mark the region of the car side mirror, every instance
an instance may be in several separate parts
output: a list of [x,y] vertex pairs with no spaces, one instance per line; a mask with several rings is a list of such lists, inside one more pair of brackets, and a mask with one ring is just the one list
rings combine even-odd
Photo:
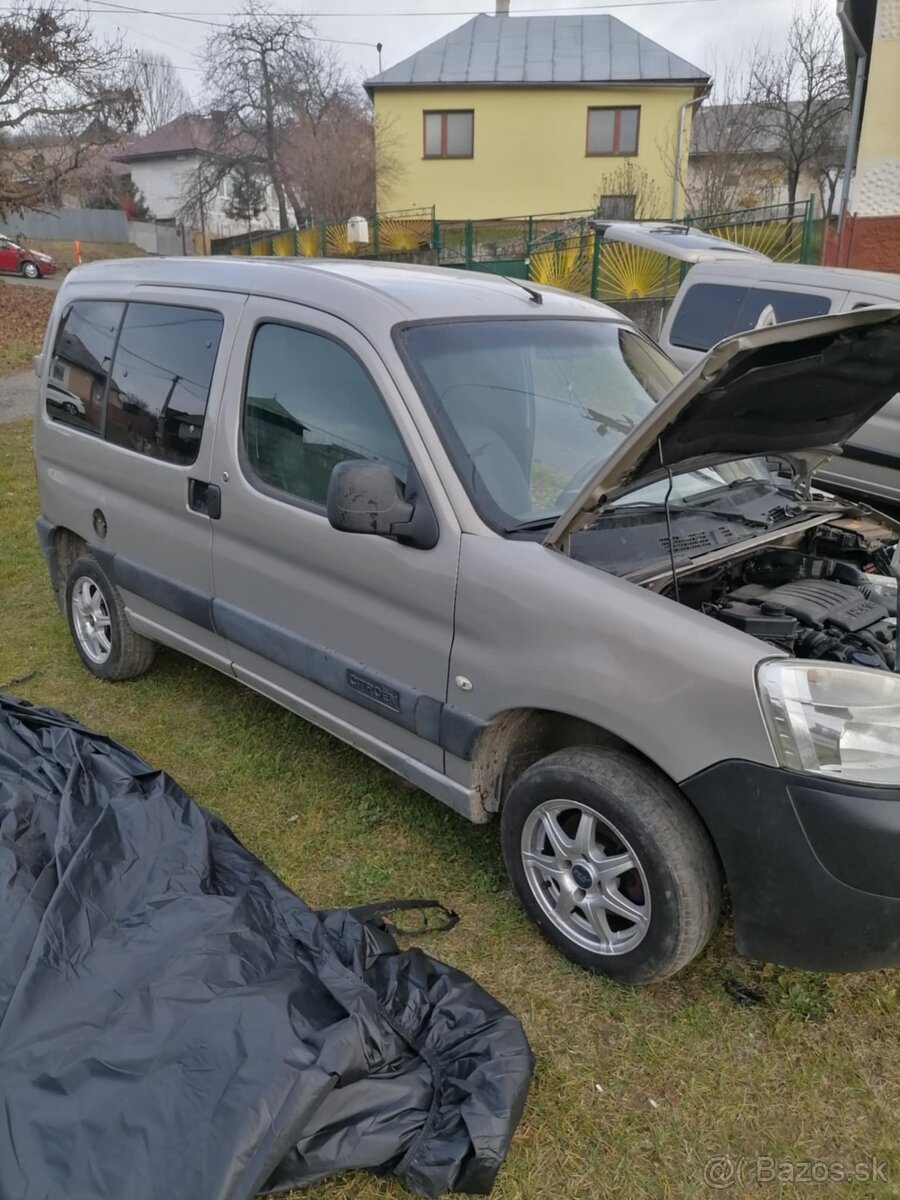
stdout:
[[327,495],[327,514],[329,522],[335,529],[346,532],[393,537],[422,549],[431,549],[437,543],[437,524],[431,507],[423,493],[414,470],[410,469],[406,490],[407,498],[402,497],[392,469],[387,463],[367,460],[349,460],[337,464],[331,471]]

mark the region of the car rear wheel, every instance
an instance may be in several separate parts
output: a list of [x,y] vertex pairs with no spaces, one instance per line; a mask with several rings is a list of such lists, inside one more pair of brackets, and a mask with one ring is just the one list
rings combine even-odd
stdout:
[[656,769],[633,754],[616,749],[578,747],[554,753],[525,771],[512,787],[501,815],[501,839],[506,866],[521,902],[547,939],[580,965],[631,984],[648,983],[674,975],[704,948],[718,922],[722,883],[717,857],[705,827],[675,786]]
[[39,277],[40,273],[38,265],[31,261],[25,261],[21,267],[21,272],[23,276],[30,279],[34,279]]
[[110,680],[121,680],[141,675],[149,669],[155,656],[156,644],[131,629],[121,596],[95,559],[85,556],[76,560],[69,571],[66,589],[66,610],[72,639],[85,666],[97,677]]

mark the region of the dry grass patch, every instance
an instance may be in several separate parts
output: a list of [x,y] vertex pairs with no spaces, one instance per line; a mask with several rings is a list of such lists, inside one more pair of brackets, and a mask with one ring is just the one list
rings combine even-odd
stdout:
[[30,366],[33,355],[39,351],[54,299],[54,293],[46,288],[15,284],[11,285],[0,281],[0,374],[20,371]]
[[[146,256],[145,251],[130,243],[91,241],[82,240],[80,244],[82,264],[107,259],[138,257]],[[46,239],[29,239],[27,243],[31,248],[50,255],[62,266],[69,268],[75,266],[74,241]]]

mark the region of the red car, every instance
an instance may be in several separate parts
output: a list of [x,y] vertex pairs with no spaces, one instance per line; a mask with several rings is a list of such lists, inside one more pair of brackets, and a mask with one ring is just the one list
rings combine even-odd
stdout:
[[4,236],[0,235],[0,271],[21,274],[27,278],[34,279],[53,274],[57,269],[57,265],[52,257],[20,246]]

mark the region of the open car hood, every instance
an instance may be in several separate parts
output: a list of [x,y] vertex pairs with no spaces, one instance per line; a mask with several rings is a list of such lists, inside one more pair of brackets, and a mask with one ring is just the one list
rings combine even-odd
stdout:
[[848,313],[818,317],[749,331],[720,342],[671,389],[597,470],[549,533],[544,544],[561,550],[567,537],[590,524],[613,500],[668,476],[747,457],[768,456],[789,459],[808,473],[831,455],[900,389],[900,314],[895,307],[871,307]]
[[604,241],[630,244],[659,253],[682,262],[693,263],[712,261],[743,260],[750,258],[767,260],[767,256],[745,245],[707,233],[700,229],[676,222],[621,222],[596,219],[590,222],[591,226]]

